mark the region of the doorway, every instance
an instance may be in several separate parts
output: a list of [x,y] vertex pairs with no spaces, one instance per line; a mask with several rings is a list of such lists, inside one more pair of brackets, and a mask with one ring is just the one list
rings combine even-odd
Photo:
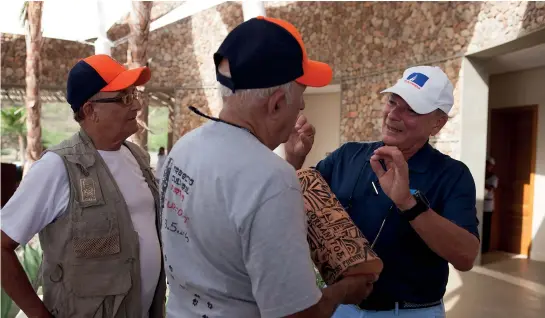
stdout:
[[537,105],[532,106],[512,107],[490,110],[490,149],[489,154],[496,160],[495,172],[499,180],[494,197],[494,211],[492,216],[490,240],[490,251],[500,251],[520,255],[529,256],[532,236],[532,225],[534,194],[534,187],[536,156],[538,113]]

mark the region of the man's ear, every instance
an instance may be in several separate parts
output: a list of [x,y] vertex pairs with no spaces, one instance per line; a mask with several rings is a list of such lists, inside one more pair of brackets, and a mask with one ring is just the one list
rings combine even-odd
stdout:
[[269,98],[267,104],[267,110],[269,115],[276,115],[283,107],[287,107],[286,99],[286,95],[283,89],[277,89]]
[[447,122],[448,120],[448,115],[442,114],[440,114],[435,120],[431,135],[434,136],[442,129]]
[[82,106],[82,108],[84,116],[84,118],[90,118],[88,119],[94,120],[93,116],[94,114],[94,109],[91,103],[87,102]]

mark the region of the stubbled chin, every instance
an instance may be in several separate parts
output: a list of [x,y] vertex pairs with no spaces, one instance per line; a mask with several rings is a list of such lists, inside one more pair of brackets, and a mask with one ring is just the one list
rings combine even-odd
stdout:
[[385,144],[390,146],[394,146],[398,144],[399,144],[400,140],[401,139],[399,135],[391,132],[387,130],[384,130],[382,134],[382,139]]

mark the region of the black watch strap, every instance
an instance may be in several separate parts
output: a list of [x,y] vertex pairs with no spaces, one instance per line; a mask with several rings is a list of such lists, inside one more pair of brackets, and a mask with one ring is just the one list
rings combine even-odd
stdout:
[[400,215],[405,219],[408,221],[413,221],[417,216],[426,211],[429,209],[429,204],[427,200],[424,195],[420,192],[416,191],[413,195],[416,201],[416,205],[409,209],[408,210],[400,211]]

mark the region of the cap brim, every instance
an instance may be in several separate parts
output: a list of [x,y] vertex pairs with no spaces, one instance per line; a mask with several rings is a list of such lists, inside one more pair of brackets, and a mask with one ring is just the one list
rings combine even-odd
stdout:
[[303,63],[303,67],[304,75],[300,77],[295,81],[301,84],[312,87],[322,87],[326,86],[331,83],[333,73],[331,67],[324,63],[312,60],[308,60]]
[[106,86],[100,91],[107,92],[118,91],[123,90],[133,85],[138,86],[143,85],[149,81],[151,77],[151,70],[147,67],[141,67],[125,71],[120,74]]
[[424,102],[419,99],[414,93],[412,93],[413,88],[408,86],[409,85],[402,82],[398,82],[393,86],[380,92],[382,93],[391,93],[395,94],[399,96],[410,106],[412,110],[421,115],[430,113],[436,109],[436,108],[429,109]]

